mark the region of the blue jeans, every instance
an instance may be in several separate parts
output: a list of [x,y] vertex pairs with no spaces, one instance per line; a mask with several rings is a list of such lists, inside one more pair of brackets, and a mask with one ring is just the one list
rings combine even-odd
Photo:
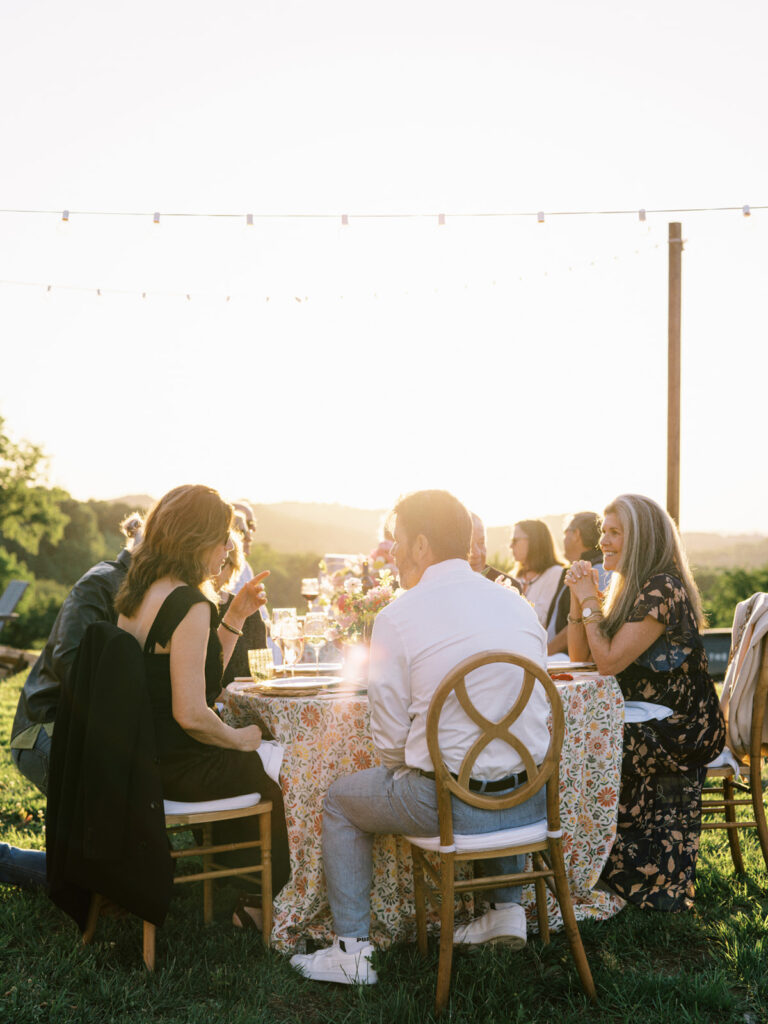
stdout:
[[34,746],[31,750],[11,748],[11,755],[19,771],[47,797],[49,781],[49,769],[51,746],[51,738],[43,727],[41,727],[35,742]]
[[21,849],[0,842],[0,884],[10,884],[25,888],[45,888],[47,884],[46,863],[46,851]]
[[[412,770],[396,780],[391,770],[378,767],[338,778],[331,786],[324,802],[323,831],[323,859],[329,899],[336,934],[347,937],[366,937],[370,929],[370,893],[372,881],[372,847],[374,834],[395,834],[435,836],[439,833],[435,782]],[[504,811],[485,810],[467,805],[453,798],[454,831],[460,834],[476,834],[529,824],[546,817],[546,797],[543,789],[522,804]],[[520,856],[477,861],[477,869],[487,876],[523,870],[524,858]],[[489,890],[488,899],[493,902],[521,902],[520,886]]]

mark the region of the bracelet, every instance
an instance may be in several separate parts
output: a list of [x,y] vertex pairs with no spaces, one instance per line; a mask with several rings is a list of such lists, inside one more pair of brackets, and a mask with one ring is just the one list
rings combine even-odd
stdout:
[[223,618],[219,624],[231,633],[239,637],[243,636],[242,630],[236,628],[227,622]]
[[603,620],[604,617],[602,613],[596,610],[584,623],[585,626],[590,623],[594,622],[596,623]]
[[585,603],[588,602],[595,602],[595,606],[594,610],[597,612],[600,608],[600,599],[596,596],[587,596],[581,603],[582,608],[592,606]]
[[574,617],[568,614],[567,618],[567,622],[573,624],[580,624],[584,621],[582,617]]

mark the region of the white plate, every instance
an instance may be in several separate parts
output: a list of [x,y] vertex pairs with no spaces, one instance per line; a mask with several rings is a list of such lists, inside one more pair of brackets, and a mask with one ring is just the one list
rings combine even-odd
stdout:
[[595,663],[587,662],[554,661],[547,664],[547,672],[550,674],[554,673],[583,672],[591,672],[596,671],[597,667]]

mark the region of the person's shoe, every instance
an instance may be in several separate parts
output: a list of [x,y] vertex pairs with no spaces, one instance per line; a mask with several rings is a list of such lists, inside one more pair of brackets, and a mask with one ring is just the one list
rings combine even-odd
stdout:
[[360,947],[355,953],[343,951],[337,939],[332,946],[318,951],[312,954],[297,954],[291,957],[290,964],[310,980],[363,985],[375,984],[378,980],[377,974],[371,965],[370,958],[375,949],[370,943]]
[[503,944],[515,950],[523,948],[526,944],[527,931],[525,913],[522,906],[516,904],[509,907],[488,910],[485,914],[466,925],[458,927],[454,932],[454,945],[478,945],[486,943]]

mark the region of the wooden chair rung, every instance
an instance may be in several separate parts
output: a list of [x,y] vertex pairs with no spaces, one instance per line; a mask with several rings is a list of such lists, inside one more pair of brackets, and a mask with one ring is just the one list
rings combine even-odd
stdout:
[[[203,870],[174,877],[173,884],[203,881],[204,922],[210,923],[213,915],[212,884],[214,880],[227,877],[251,876],[261,889],[263,921],[263,942],[269,946],[272,923],[271,845],[270,815],[272,808],[271,802],[264,801],[251,807],[222,812],[206,812],[199,814],[166,815],[167,832],[179,832],[202,826],[205,836],[215,822],[251,816],[260,816],[260,839],[234,843],[216,844],[204,840],[202,844],[183,850],[171,850],[171,857],[176,861],[190,857],[203,857]],[[215,854],[249,849],[261,850],[261,863],[232,868],[213,859]],[[154,970],[156,953],[156,927],[144,920],[142,936],[143,960],[148,970]],[[103,902],[99,894],[93,892],[86,925],[82,940],[84,944],[92,941]]]

